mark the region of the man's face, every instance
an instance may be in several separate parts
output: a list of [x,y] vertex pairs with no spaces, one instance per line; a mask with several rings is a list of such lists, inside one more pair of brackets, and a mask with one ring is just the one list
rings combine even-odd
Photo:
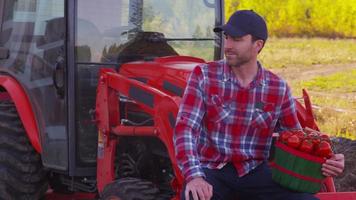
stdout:
[[224,51],[226,59],[228,65],[232,67],[238,67],[246,63],[247,63],[257,56],[258,50],[256,44],[252,41],[252,37],[250,34],[240,37],[234,37],[227,35],[225,35],[225,40]]

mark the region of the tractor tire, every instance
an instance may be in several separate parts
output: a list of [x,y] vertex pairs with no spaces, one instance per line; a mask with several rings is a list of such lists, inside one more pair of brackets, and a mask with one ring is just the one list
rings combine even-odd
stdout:
[[108,184],[104,189],[101,196],[101,200],[156,200],[159,193],[159,189],[151,182],[136,178],[128,177],[126,178],[122,178],[117,180],[112,183]]
[[2,101],[0,104],[0,200],[37,200],[42,198],[47,190],[48,186],[47,181],[47,173],[43,168],[40,155],[36,152],[30,143],[17,112],[15,105],[11,102],[7,101]]

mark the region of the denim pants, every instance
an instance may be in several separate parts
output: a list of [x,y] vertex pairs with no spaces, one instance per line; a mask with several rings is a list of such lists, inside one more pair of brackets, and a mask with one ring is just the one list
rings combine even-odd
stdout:
[[[248,174],[242,177],[238,177],[237,172],[233,165],[234,164],[229,163],[221,169],[210,169],[204,168],[204,172],[206,176],[206,181],[213,186],[213,196],[211,200],[319,200],[311,194],[295,192],[287,189],[280,186],[272,180],[272,176],[271,171],[267,163],[262,164],[253,170]],[[185,200],[184,192],[185,190],[185,186],[181,196],[181,200]]]

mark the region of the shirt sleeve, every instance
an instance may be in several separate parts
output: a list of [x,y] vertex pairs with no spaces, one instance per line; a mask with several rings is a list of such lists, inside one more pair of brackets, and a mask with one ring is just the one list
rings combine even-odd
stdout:
[[177,161],[180,168],[184,176],[186,181],[190,181],[192,179],[196,177],[206,177],[203,171],[201,168],[197,152],[197,142],[201,129],[201,125],[202,119],[205,113],[205,105],[203,99],[202,85],[203,81],[203,77],[202,72],[200,66],[197,66],[193,71],[190,76],[182,99],[177,117],[176,124],[174,132],[174,142]]
[[278,131],[284,130],[297,129],[302,129],[298,119],[297,114],[295,103],[294,101],[295,101],[291,94],[291,91],[288,85],[286,85],[286,89],[283,98],[282,102],[281,111],[278,122],[278,127],[275,128],[279,130]]

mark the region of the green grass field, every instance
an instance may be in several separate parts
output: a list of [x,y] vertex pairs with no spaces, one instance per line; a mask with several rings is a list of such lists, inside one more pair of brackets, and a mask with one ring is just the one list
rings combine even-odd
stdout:
[[312,102],[315,107],[314,112],[318,121],[319,128],[323,131],[333,135],[341,136],[353,139],[356,139],[356,39],[333,39],[311,38],[271,38],[267,43],[260,56],[260,59],[263,65],[282,77],[287,80],[293,91],[294,96],[301,96],[301,89],[306,88],[310,94]]
[[260,56],[260,58],[263,62],[265,66],[272,68],[279,68],[294,67],[296,66],[306,68],[318,64],[339,64],[356,63],[356,39],[342,39],[306,38],[270,38],[267,42]]

